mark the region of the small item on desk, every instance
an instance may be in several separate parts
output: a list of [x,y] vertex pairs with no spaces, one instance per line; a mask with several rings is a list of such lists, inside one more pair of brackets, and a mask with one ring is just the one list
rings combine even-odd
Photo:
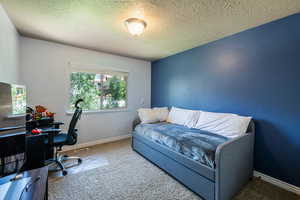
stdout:
[[37,105],[36,107],[35,105],[36,111],[36,112],[41,113],[48,111],[46,110],[48,109],[43,106],[39,105]]
[[34,129],[30,132],[34,135],[37,135],[43,132],[42,131],[41,129]]
[[26,117],[27,121],[32,120],[39,120],[45,118],[54,118],[55,113],[53,112],[47,111],[49,110],[45,107],[40,105],[36,105],[38,106],[35,106],[35,109],[28,107],[27,108],[27,115]]

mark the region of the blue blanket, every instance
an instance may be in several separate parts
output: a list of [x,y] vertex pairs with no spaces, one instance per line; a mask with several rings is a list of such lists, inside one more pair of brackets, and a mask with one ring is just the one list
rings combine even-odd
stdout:
[[140,124],[136,127],[134,133],[147,138],[153,141],[168,147],[175,151],[184,155],[207,166],[211,168],[215,168],[215,153],[218,146],[228,140],[228,138],[215,134],[197,129],[191,129],[184,126],[175,124],[167,123],[157,123],[153,124]]

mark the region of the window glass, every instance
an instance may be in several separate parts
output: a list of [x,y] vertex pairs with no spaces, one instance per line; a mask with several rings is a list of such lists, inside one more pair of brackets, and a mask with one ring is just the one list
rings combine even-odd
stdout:
[[74,105],[76,101],[80,98],[85,101],[81,104],[84,110],[89,111],[95,111],[99,110],[110,109],[125,108],[127,105],[127,76],[125,73],[119,74],[113,72],[109,73],[100,73],[78,72],[72,72],[70,76],[70,110],[75,110]]

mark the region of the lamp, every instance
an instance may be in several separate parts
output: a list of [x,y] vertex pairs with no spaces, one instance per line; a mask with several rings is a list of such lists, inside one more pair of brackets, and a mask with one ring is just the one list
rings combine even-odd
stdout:
[[130,34],[132,34],[134,36],[138,36],[142,34],[147,25],[145,21],[137,18],[130,18],[126,20],[125,19],[125,24]]

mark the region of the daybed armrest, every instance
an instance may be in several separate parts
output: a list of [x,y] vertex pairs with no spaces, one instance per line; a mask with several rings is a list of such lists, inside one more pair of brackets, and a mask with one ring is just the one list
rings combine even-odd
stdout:
[[133,122],[132,126],[132,130],[134,130],[137,125],[141,123],[140,119],[138,118],[140,117],[136,118]]
[[253,175],[253,162],[254,140],[254,129],[253,132],[249,132],[241,136],[234,139],[230,140],[223,144],[218,147],[216,151],[216,189],[216,200],[228,200],[232,198],[249,180]]

